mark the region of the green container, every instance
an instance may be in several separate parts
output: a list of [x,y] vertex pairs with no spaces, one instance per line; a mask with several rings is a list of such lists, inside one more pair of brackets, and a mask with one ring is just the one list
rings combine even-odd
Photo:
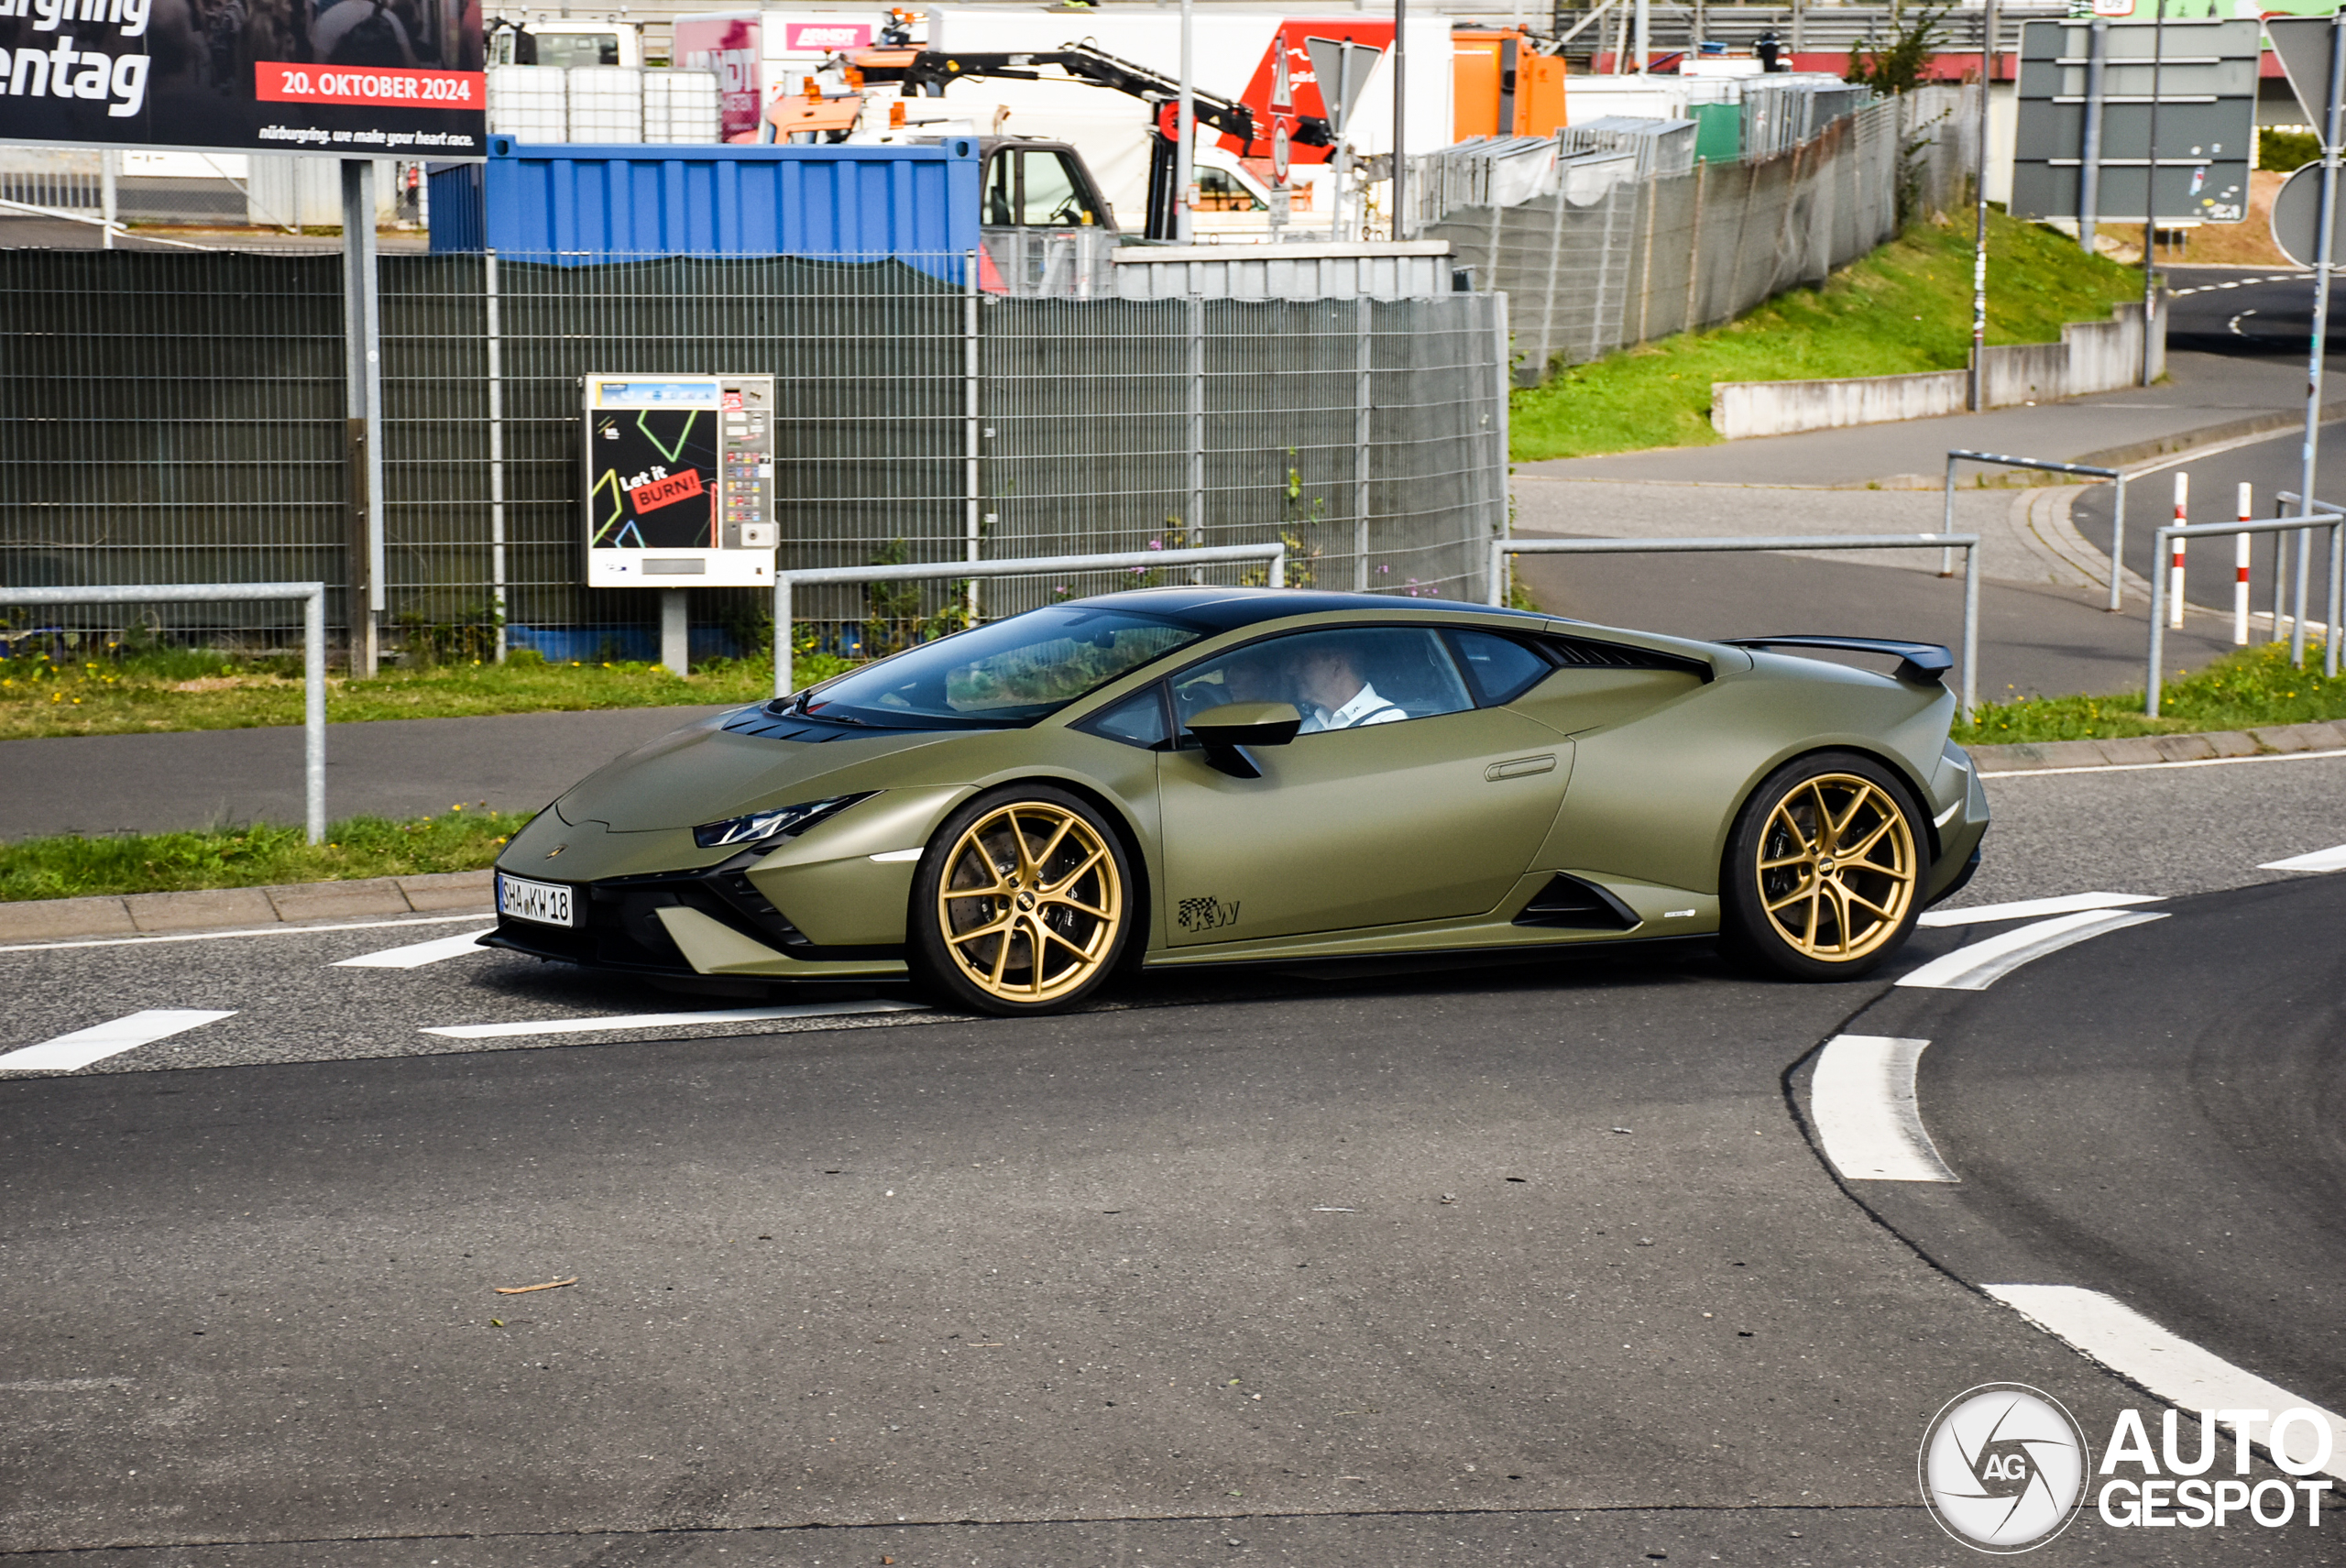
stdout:
[[1698,161],[1736,161],[1741,157],[1742,111],[1740,105],[1732,104],[1693,104],[1688,111],[1698,126],[1694,155]]

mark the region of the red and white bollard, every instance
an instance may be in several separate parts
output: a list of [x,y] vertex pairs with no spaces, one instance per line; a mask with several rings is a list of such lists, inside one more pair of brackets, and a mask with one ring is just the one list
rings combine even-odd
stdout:
[[[2184,601],[2186,576],[2187,539],[2176,537],[2171,541],[2171,555],[2168,613],[2170,629],[2181,629],[2184,625]],[[2175,477],[2174,507],[2174,523],[2178,526],[2187,524],[2188,473],[2177,472]]]
[[[2246,646],[2250,640],[2250,583],[2252,536],[2245,532],[2236,535],[2234,598],[2233,607],[2233,641],[2236,646]],[[2244,524],[2251,521],[2253,514],[2252,485],[2242,481],[2238,488],[2238,521]]]

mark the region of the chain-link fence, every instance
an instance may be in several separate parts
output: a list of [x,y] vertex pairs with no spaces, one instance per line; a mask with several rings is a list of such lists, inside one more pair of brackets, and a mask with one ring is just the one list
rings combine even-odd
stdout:
[[1927,87],[1832,120],[1818,133],[1772,159],[1700,164],[1691,173],[1617,183],[1584,205],[1567,188],[1513,205],[1468,208],[1448,214],[1428,235],[1451,241],[1460,264],[1476,267],[1478,282],[1509,295],[1517,378],[1536,382],[1559,365],[1585,362],[1628,345],[1731,319],[1790,288],[1814,282],[1895,236],[1903,215],[1955,203],[1971,170],[1976,129],[1976,88]]
[[[591,373],[777,377],[776,504],[785,568],[964,558],[1037,555],[1288,540],[1299,581],[1476,599],[1488,541],[1505,519],[1505,304],[1490,294],[1275,302],[1014,300],[965,288],[960,257],[846,263],[783,258],[656,258],[589,267],[497,259],[476,254],[380,258],[387,635],[480,640],[502,604],[510,643],[557,657],[650,657],[658,644],[652,595],[585,587],[580,378]],[[0,581],[10,586],[313,578],[347,585],[355,547],[339,256],[0,251]],[[696,652],[755,646],[769,608],[759,589],[693,589]],[[265,638],[290,629],[271,607],[157,607],[167,627]],[[979,597],[987,616],[1135,580],[994,581]],[[854,624],[872,611],[864,589],[805,594],[804,620]],[[934,613],[960,597],[941,584],[891,613]],[[337,587],[330,610],[336,630],[350,626],[349,592]]]

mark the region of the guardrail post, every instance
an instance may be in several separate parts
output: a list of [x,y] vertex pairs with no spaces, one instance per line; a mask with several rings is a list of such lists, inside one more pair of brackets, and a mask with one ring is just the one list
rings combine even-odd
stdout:
[[[1955,532],[1955,489],[1959,453],[1950,451],[1947,456],[1944,488],[1943,533],[1951,534]],[[1951,576],[1953,571],[1953,549],[1942,549],[1939,574],[1942,577]]]
[[1271,560],[1267,571],[1267,586],[1274,589],[1282,589],[1287,586],[1288,553],[1283,542]]
[[[2297,543],[2290,654],[2292,666],[2302,668],[2305,663],[2307,613],[2308,607],[2308,578],[2310,575],[2312,541],[2310,527],[2296,530]],[[2308,496],[2297,502],[2301,511],[2310,510],[2316,503]]]
[[1968,724],[1973,721],[1978,710],[1977,685],[1978,631],[1980,592],[1980,546],[1976,543],[1967,547],[1964,595],[1961,654],[1963,668],[1960,721]]
[[325,590],[323,584],[312,584],[303,598],[305,821],[307,841],[313,846],[323,841],[326,829],[325,781],[326,715]]
[[2159,565],[2170,548],[2171,530],[2167,528],[2154,529],[2154,549],[2146,674],[2145,716],[2154,718],[2159,716],[2164,632],[2166,620],[2166,589],[2167,575]]
[[2126,476],[2121,470],[2115,478],[2114,486],[2108,611],[2116,612],[2121,610],[2121,594],[2127,487]]
[[777,699],[787,697],[793,690],[793,630],[792,627],[793,605],[792,580],[785,572],[777,571],[773,593],[774,657],[774,696]]
[[1494,607],[1504,607],[1507,567],[1507,557],[1509,553],[1511,541],[1503,537],[1493,540],[1489,547],[1489,567],[1487,602]]

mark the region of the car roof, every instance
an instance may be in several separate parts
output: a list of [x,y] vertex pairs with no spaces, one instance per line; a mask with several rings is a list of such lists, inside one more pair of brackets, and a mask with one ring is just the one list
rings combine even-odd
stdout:
[[1543,614],[1474,604],[1392,595],[1296,589],[1241,588],[1220,587],[1170,587],[1128,590],[1074,602],[1163,616],[1212,632],[1222,632],[1262,622],[1299,616],[1353,610],[1385,617],[1461,612],[1515,619],[1533,627],[1558,619]]

